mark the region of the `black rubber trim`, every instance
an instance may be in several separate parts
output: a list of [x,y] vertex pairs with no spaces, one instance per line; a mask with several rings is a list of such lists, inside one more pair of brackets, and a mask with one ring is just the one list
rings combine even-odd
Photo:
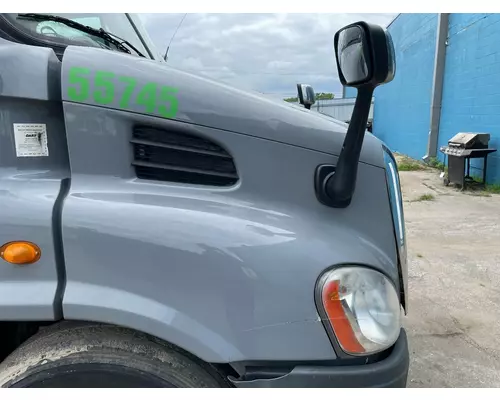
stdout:
[[[266,373],[262,374],[263,378],[257,378],[250,380],[229,378],[232,384],[239,388],[306,388],[310,387],[323,388],[402,388],[406,387],[409,365],[409,353],[406,332],[402,328],[400,335],[388,357],[376,363],[364,365],[340,366],[297,366],[283,376],[266,379]],[[253,372],[253,376],[258,375]]]
[[53,307],[56,319],[63,317],[62,303],[66,284],[66,276],[62,229],[62,213],[64,201],[69,192],[71,182],[70,178],[65,178],[61,180],[60,190],[53,207],[52,220],[52,231],[54,247],[55,261],[58,281],[57,284]]

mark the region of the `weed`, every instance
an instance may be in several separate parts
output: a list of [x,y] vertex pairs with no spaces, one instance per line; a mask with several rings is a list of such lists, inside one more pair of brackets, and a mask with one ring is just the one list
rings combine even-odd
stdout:
[[486,184],[486,192],[494,194],[500,194],[500,184]]
[[416,163],[411,163],[401,162],[398,166],[398,170],[401,171],[413,171],[422,170],[423,168],[422,166]]
[[419,258],[423,258],[423,255],[419,253],[417,253],[417,257]]
[[477,185],[483,194],[484,192],[484,196],[488,196],[488,194],[500,194],[500,184],[487,184],[483,186],[482,182],[482,178],[476,176],[472,176],[472,186],[469,182],[468,188],[473,190],[478,189]]
[[416,202],[427,201],[431,201],[435,199],[434,195],[430,194],[423,194],[413,201]]
[[444,163],[439,160],[435,157],[431,157],[428,161],[428,165],[432,168],[438,169],[441,170],[445,169],[445,167]]
[[396,158],[397,160],[398,170],[401,171],[413,171],[422,170],[426,167],[422,163],[409,157],[405,155],[403,155],[397,154]]
[[425,164],[423,161],[416,160],[408,156],[397,154],[398,166],[399,171],[411,171],[424,170],[429,167],[434,169],[443,170],[447,171],[447,167],[440,160],[435,157],[429,158]]

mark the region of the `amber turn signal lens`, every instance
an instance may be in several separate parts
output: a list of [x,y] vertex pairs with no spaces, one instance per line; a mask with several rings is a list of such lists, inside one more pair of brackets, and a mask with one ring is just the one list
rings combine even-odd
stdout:
[[324,288],[322,299],[323,299],[323,305],[337,337],[341,345],[346,352],[356,354],[364,353],[365,350],[356,337],[355,333],[341,303],[341,293],[340,282],[336,280],[334,281],[327,282]]
[[0,249],[0,257],[9,263],[21,265],[24,264],[30,264],[34,263],[39,260],[41,255],[41,251],[39,247],[31,242],[19,241],[5,243]]

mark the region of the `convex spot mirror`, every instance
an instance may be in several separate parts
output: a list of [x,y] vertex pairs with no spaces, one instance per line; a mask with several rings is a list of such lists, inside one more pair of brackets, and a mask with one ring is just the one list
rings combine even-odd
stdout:
[[312,86],[305,84],[297,84],[298,98],[300,104],[304,105],[305,108],[310,109],[313,104],[315,103],[315,93],[312,87]]
[[338,72],[341,83],[345,86],[357,87],[368,86],[375,87],[382,84],[390,82],[394,77],[395,73],[395,63],[394,48],[391,36],[386,30],[379,26],[366,23],[367,22],[358,22],[347,26],[338,31],[334,38],[334,43]]

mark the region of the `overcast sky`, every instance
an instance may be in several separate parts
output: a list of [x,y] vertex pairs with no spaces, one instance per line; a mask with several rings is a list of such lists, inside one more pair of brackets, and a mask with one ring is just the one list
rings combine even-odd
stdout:
[[[232,85],[282,97],[296,96],[296,83],[310,83],[317,92],[332,92],[340,95],[342,89],[336,72],[333,48],[333,37],[336,31],[346,24],[362,20],[386,26],[392,21],[397,14],[187,14],[170,47],[168,62],[173,66],[205,75]],[[160,51],[164,53],[168,43],[185,14],[140,14],[148,32]]]

